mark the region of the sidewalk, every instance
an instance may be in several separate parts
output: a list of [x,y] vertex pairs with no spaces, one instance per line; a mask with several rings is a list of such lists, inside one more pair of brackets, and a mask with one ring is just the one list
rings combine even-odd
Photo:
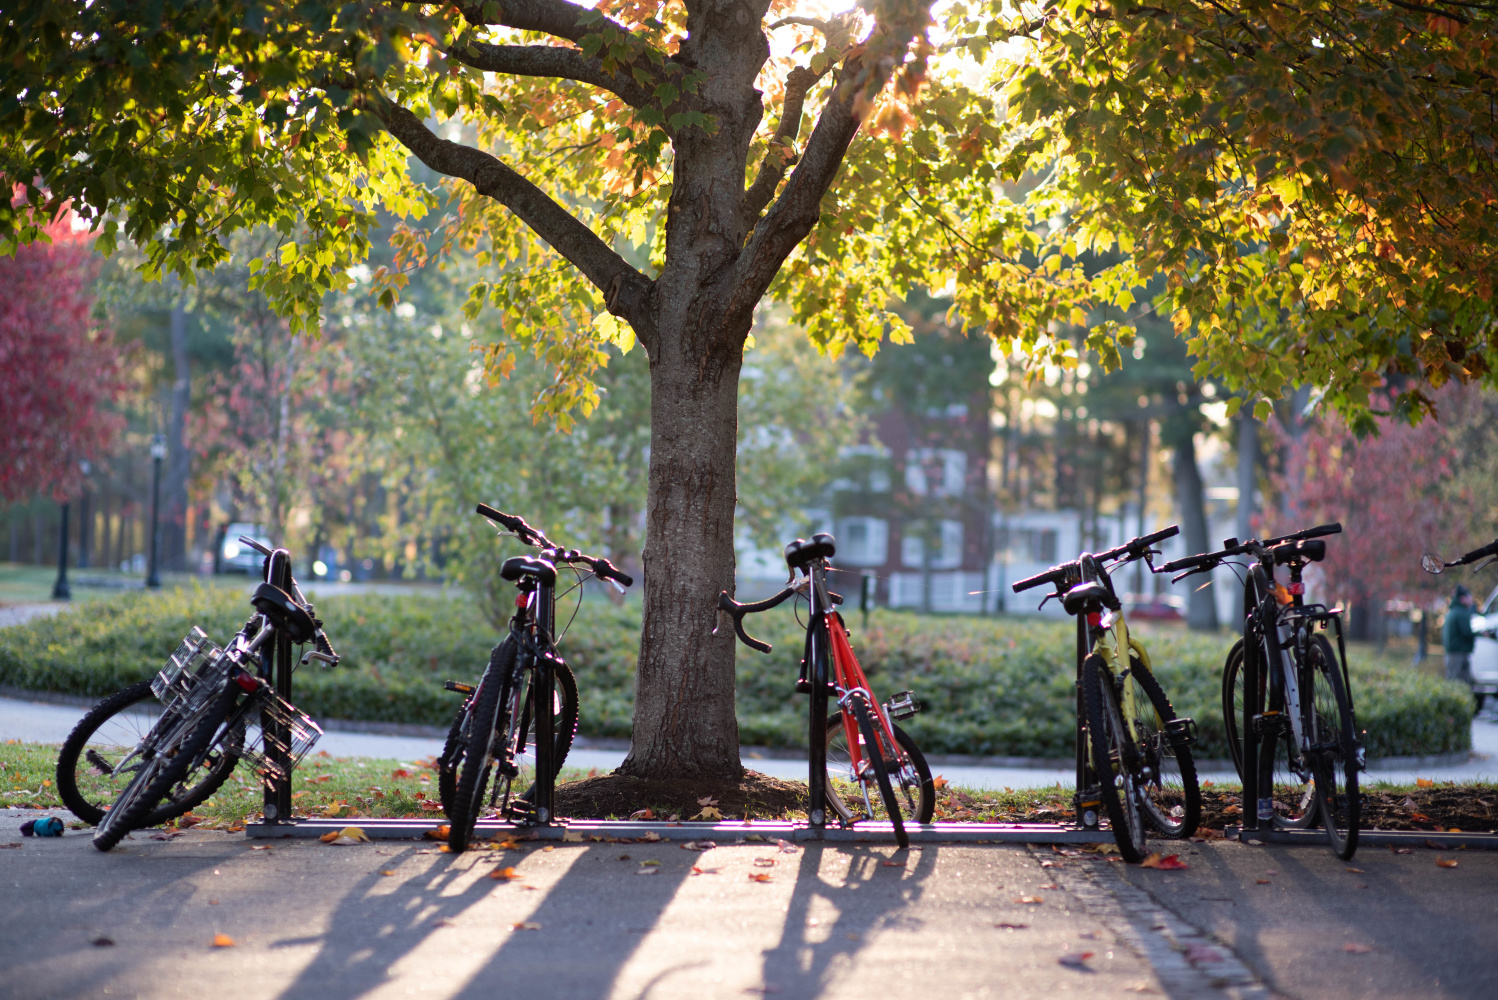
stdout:
[[[1498,781],[1498,724],[1474,720],[1472,727],[1473,755],[1464,765],[1386,769],[1376,766],[1363,779],[1370,784],[1383,781],[1409,783],[1421,778],[1439,781]],[[61,743],[87,708],[0,697],[0,739]],[[933,764],[932,771],[955,785],[972,788],[1073,787],[1075,776],[1072,767],[992,767]],[[412,761],[441,754],[441,739],[373,734],[338,730],[325,733],[317,747],[336,756],[362,756]],[[774,777],[805,780],[806,761],[752,746],[740,749],[746,767]],[[625,757],[624,749],[594,749],[578,746],[568,755],[568,766],[606,771],[617,767]],[[1236,774],[1219,769],[1205,769],[1200,776],[1216,781],[1236,781]]]

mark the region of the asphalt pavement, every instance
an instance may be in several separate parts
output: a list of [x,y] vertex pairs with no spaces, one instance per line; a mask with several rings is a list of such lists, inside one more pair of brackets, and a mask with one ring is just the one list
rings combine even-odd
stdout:
[[1090,854],[1013,846],[930,846],[901,853],[890,846],[726,843],[700,853],[672,843],[526,844],[526,850],[442,854],[433,842],[381,842],[348,846],[192,831],[162,841],[138,832],[107,856],[94,850],[85,831],[46,841],[16,837],[25,812],[0,811],[0,883],[11,903],[0,909],[0,994],[19,998],[233,996],[247,1000],[541,997],[559,1000],[696,997],[844,998],[889,995],[951,998],[1157,995],[1183,1000],[1280,996],[1308,1000],[1491,997],[1498,953],[1490,944],[1498,933],[1498,852],[1463,851],[1444,855],[1366,850],[1348,865],[1321,848],[1252,847],[1219,841],[1156,846],[1179,852],[1186,870],[1137,869]]

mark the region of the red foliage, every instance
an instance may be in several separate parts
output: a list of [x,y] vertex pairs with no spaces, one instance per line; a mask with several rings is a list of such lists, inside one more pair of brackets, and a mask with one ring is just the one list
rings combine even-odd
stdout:
[[0,432],[0,500],[15,501],[48,491],[60,502],[75,493],[80,483],[79,460],[99,458],[109,447],[124,420],[108,406],[125,390],[122,356],[109,330],[99,325],[91,314],[93,298],[88,289],[97,269],[87,239],[72,232],[69,217],[63,216],[47,230],[53,241],[20,248],[13,258],[0,258]]
[[[1431,417],[1414,427],[1391,418],[1380,419],[1377,434],[1359,439],[1330,414],[1295,437],[1276,426],[1284,460],[1275,489],[1284,499],[1280,509],[1269,514],[1266,534],[1277,534],[1329,522],[1342,522],[1344,533],[1327,538],[1328,552],[1320,570],[1331,598],[1357,602],[1371,599],[1418,598],[1421,593],[1444,587],[1420,569],[1421,553],[1458,551],[1478,544],[1467,540],[1470,519],[1451,508],[1444,495],[1459,461],[1458,449],[1447,427]],[[1452,394],[1441,395],[1443,412]]]

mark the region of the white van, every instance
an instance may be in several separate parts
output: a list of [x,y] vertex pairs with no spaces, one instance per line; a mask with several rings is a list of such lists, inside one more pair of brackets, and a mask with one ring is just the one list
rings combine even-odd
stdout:
[[1495,587],[1474,615],[1471,624],[1476,639],[1471,659],[1471,671],[1473,679],[1473,691],[1479,712],[1483,709],[1485,700],[1498,694],[1498,587]]

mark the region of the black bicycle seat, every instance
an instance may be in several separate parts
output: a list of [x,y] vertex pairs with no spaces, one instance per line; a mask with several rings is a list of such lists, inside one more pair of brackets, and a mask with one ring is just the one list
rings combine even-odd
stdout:
[[1090,602],[1105,603],[1109,595],[1107,588],[1098,581],[1088,581],[1076,585],[1066,592],[1061,598],[1063,607],[1067,613],[1074,616],[1083,613]]
[[1276,545],[1271,550],[1276,565],[1283,565],[1295,561],[1318,562],[1324,559],[1326,552],[1326,542],[1321,539],[1306,539]]
[[784,556],[789,567],[794,570],[805,566],[815,559],[832,557],[835,553],[835,541],[832,535],[827,533],[817,533],[809,540],[797,539],[784,547]]
[[252,595],[251,603],[259,611],[267,616],[273,625],[288,635],[293,643],[301,644],[311,639],[316,631],[316,626],[310,615],[283,590],[270,583],[260,583]]
[[546,586],[554,586],[556,581],[556,570],[554,565],[548,560],[526,556],[515,556],[506,560],[501,567],[501,578],[515,583],[523,577],[533,577]]

